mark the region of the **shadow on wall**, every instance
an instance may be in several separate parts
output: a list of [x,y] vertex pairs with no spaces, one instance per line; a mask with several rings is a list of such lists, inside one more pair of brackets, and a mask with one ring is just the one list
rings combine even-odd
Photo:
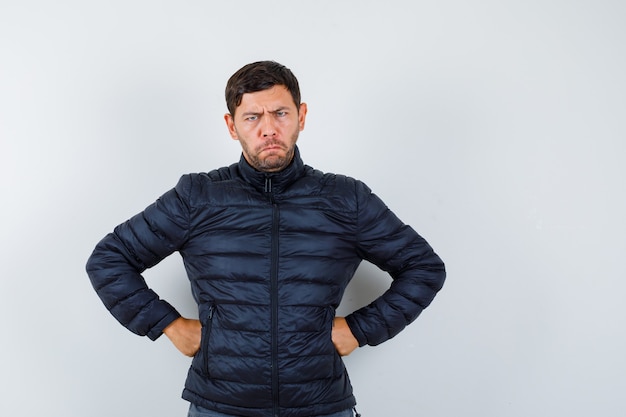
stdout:
[[392,280],[388,274],[369,262],[363,262],[357,270],[352,280],[346,289],[341,303],[337,311],[337,316],[345,316],[362,307],[367,305],[384,293],[389,287]]

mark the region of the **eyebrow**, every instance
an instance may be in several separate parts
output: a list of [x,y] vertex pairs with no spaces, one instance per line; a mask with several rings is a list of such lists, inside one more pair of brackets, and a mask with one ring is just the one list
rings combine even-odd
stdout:
[[[249,111],[241,113],[242,116],[256,116],[260,115],[264,113],[264,111],[256,112],[258,111]],[[268,111],[268,113],[276,113],[282,111],[289,110],[289,106],[282,106],[272,110]]]

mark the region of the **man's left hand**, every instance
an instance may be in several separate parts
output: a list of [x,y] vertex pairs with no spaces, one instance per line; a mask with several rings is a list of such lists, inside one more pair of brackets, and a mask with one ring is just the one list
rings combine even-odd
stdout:
[[360,345],[352,333],[344,317],[335,317],[333,322],[332,335],[332,341],[338,353],[342,356],[347,356],[356,349]]

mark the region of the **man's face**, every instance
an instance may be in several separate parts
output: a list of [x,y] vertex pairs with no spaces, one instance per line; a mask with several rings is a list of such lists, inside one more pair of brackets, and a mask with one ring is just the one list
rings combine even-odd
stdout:
[[304,129],[307,108],[305,103],[300,104],[300,110],[296,106],[290,93],[286,87],[281,85],[276,85],[268,89],[243,95],[241,103],[236,109],[234,115],[228,114],[224,116],[229,132],[232,138],[239,141],[242,147],[244,157],[251,166],[262,172],[276,172],[285,168],[292,161],[299,132]]

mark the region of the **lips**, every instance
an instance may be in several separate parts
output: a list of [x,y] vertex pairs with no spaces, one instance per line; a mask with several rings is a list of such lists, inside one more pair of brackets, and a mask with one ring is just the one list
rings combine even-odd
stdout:
[[264,151],[281,150],[285,150],[285,148],[282,144],[278,143],[270,143],[260,147],[260,152]]

